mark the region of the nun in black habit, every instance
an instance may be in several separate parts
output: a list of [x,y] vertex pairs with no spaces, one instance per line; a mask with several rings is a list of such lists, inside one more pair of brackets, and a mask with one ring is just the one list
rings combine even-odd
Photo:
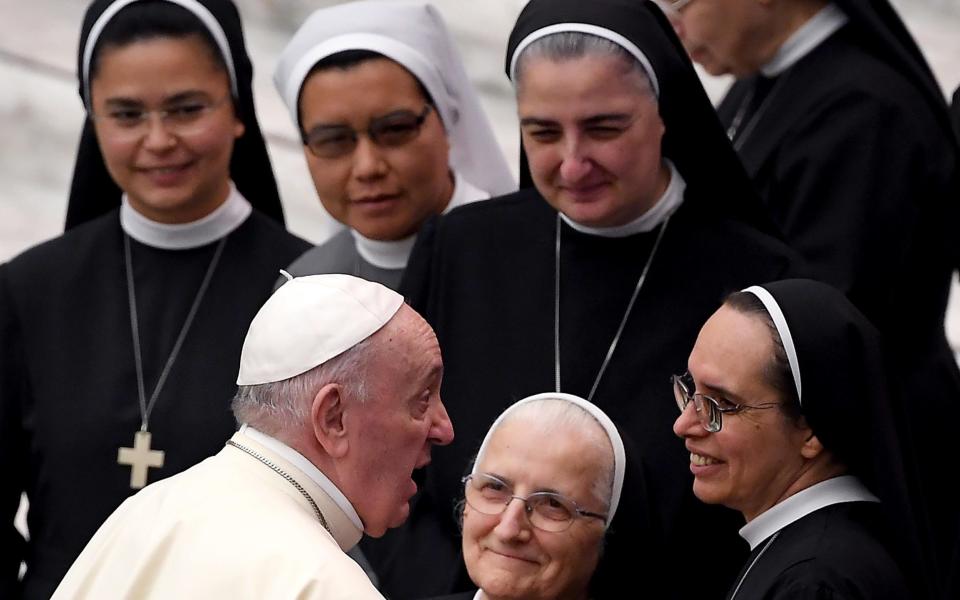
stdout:
[[[633,536],[630,571],[604,575],[610,590],[642,585],[672,598],[718,597],[726,588],[746,550],[736,535],[737,515],[699,504],[690,493],[686,454],[670,433],[668,377],[686,356],[700,322],[718,306],[724,295],[762,277],[778,277],[794,268],[793,254],[768,232],[770,228],[691,65],[665,17],[653,3],[630,0],[534,0],[525,6],[508,42],[507,71],[517,87],[523,140],[527,190],[457,209],[428,226],[419,239],[402,287],[438,334],[446,364],[442,391],[458,435],[451,446],[436,451],[407,525],[381,543],[365,546],[390,597],[412,598],[464,590],[470,585],[462,570],[453,507],[461,491],[459,482],[487,429],[503,408],[520,398],[549,389],[583,396],[601,407],[637,445],[651,494],[623,500],[623,511],[647,511],[658,529]],[[695,579],[688,576],[683,541],[706,524],[715,531],[702,550],[714,558]],[[572,52],[555,59],[541,47],[558,33]],[[550,166],[548,153],[569,152]]]
[[[270,291],[279,270],[309,246],[284,230],[277,191],[253,108],[251,65],[245,50],[239,14],[230,0],[97,0],[85,14],[79,50],[80,93],[89,114],[80,144],[65,234],[29,250],[0,267],[0,469],[6,476],[0,499],[2,518],[0,594],[3,598],[47,598],[104,518],[138,488],[176,473],[215,453],[236,428],[229,408],[244,331]],[[29,500],[27,541],[12,526],[22,492]],[[27,564],[25,578],[17,581],[21,560]]]
[[[687,374],[674,378],[674,396],[681,413],[673,428],[690,452],[695,494],[705,502],[721,504],[740,511],[748,522],[740,531],[753,550],[726,598],[741,599],[833,598],[883,600],[938,598],[932,577],[928,531],[917,497],[915,462],[901,406],[888,376],[890,372],[878,331],[839,291],[823,283],[807,280],[786,280],[748,288],[729,297],[703,327],[689,358]],[[699,539],[691,539],[688,548],[697,549]]]

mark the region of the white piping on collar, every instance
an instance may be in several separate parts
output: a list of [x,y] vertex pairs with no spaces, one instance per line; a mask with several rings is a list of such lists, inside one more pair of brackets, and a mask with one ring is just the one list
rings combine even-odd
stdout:
[[752,551],[761,543],[780,530],[814,512],[831,505],[853,502],[880,502],[880,500],[865,487],[859,479],[851,475],[843,475],[820,482],[792,495],[759,515],[739,530],[740,536],[748,542]]
[[813,50],[848,22],[848,18],[836,4],[830,3],[822,9],[789,37],[779,48],[771,60],[761,67],[760,72],[767,77],[775,77],[790,68]]
[[[226,65],[230,80],[232,94],[235,99],[239,98],[238,86],[235,68],[227,37],[221,25],[209,9],[196,0],[165,0],[180,6],[195,15],[207,29],[218,46]],[[91,85],[89,74],[93,51],[103,30],[118,12],[129,5],[140,0],[118,0],[104,10],[92,26],[84,48],[82,67],[82,74],[84,85],[84,101],[88,112],[92,113]]]
[[323,489],[334,502],[360,531],[363,531],[363,525],[358,514],[346,496],[311,462],[305,457],[294,449],[273,437],[261,432],[247,424],[243,424],[239,431],[253,440],[275,452],[298,468],[314,482]]
[[167,224],[154,221],[141,214],[132,207],[126,194],[123,195],[120,211],[121,228],[133,239],[148,246],[166,250],[183,250],[203,246],[218,240],[229,234],[241,226],[252,213],[252,207],[231,182],[229,195],[223,203],[211,213],[195,221],[181,224]]
[[562,220],[575,230],[585,234],[610,238],[621,238],[640,233],[652,231],[674,213],[683,202],[686,185],[685,181],[670,159],[664,159],[664,163],[668,166],[670,173],[670,181],[665,191],[652,207],[635,220],[620,226],[608,227],[590,227],[576,222],[561,212],[560,216]]
[[658,79],[650,61],[644,52],[630,40],[622,35],[609,29],[590,24],[569,22],[555,24],[541,28],[527,35],[517,46],[511,58],[510,68],[509,72],[511,81],[516,85],[516,70],[519,59],[525,49],[539,39],[554,34],[568,32],[575,32],[584,33],[600,37],[616,44],[629,52],[634,58],[640,62],[650,81],[652,90],[655,97],[659,98],[660,90]]
[[760,286],[751,286],[741,291],[751,293],[757,297],[765,307],[773,322],[781,339],[788,361],[797,393],[798,401],[802,407],[802,392],[800,368],[796,349],[788,323],[778,303],[769,291]]
[[545,392],[524,398],[511,405],[498,416],[485,435],[471,470],[471,474],[477,474],[478,466],[495,431],[507,416],[519,407],[528,403],[541,400],[558,400],[577,405],[592,416],[604,430],[612,446],[614,455],[614,478],[610,504],[604,528],[608,528],[614,517],[620,500],[625,474],[626,459],[623,441],[614,423],[599,407],[587,400],[575,395],[558,392]]
[[[350,232],[354,240],[356,249],[364,261],[378,268],[392,270],[400,270],[406,267],[410,254],[416,241],[416,234],[397,240],[384,241],[367,238],[352,228]],[[489,194],[472,185],[455,172],[454,177],[454,189],[451,198],[442,214],[445,214],[458,206],[484,199],[489,198]]]

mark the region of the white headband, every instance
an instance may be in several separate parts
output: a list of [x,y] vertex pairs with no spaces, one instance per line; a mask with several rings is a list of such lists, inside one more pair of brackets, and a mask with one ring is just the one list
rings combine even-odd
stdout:
[[[239,99],[238,87],[234,63],[225,32],[219,22],[210,11],[197,0],[164,0],[186,9],[196,16],[208,30],[219,48],[227,68],[230,80],[233,97]],[[104,10],[93,25],[87,38],[83,53],[82,74],[84,85],[84,102],[88,111],[92,112],[91,85],[89,74],[93,51],[103,30],[112,18],[121,10],[127,6],[140,0],[118,0]]]
[[758,286],[751,286],[741,291],[754,294],[762,303],[771,317],[780,337],[787,356],[795,385],[799,402],[802,407],[801,379],[799,365],[794,341],[785,317],[779,305],[774,298],[765,288]]
[[603,38],[618,45],[629,52],[634,58],[640,62],[649,79],[655,96],[659,98],[660,93],[658,80],[650,62],[646,55],[630,40],[618,33],[598,26],[581,23],[559,23],[536,30],[524,38],[517,46],[511,58],[510,71],[510,79],[516,83],[516,70],[518,61],[523,51],[534,42],[549,35],[566,32],[580,32]]
[[624,445],[621,437],[616,427],[610,418],[598,407],[592,403],[578,396],[557,392],[546,392],[527,397],[515,403],[506,409],[494,422],[488,431],[482,443],[472,470],[472,474],[476,474],[479,463],[494,432],[509,414],[519,407],[532,402],[542,400],[556,400],[565,401],[578,406],[594,417],[604,430],[612,446],[614,455],[614,478],[609,510],[605,524],[605,529],[609,527],[616,512],[620,499],[624,480],[626,460]]

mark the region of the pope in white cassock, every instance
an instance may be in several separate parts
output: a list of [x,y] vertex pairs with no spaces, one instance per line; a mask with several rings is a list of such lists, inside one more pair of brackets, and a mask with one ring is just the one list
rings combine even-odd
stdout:
[[377,537],[407,519],[409,498],[417,491],[411,472],[429,462],[431,446],[450,443],[454,432],[439,395],[443,367],[439,346],[431,327],[394,292],[380,285],[345,275],[319,275],[292,279],[275,292],[253,320],[243,346],[234,412],[241,427],[220,453],[175,476],[148,486],[122,504],[97,532],[64,578],[53,598],[302,598],[345,599],[382,598],[358,565],[345,554],[365,533]]

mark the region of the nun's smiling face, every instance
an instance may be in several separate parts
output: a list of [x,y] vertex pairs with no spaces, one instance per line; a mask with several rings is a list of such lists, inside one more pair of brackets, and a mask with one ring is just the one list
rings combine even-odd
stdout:
[[209,214],[225,201],[229,193],[229,165],[235,139],[243,134],[244,126],[235,115],[231,100],[228,74],[211,53],[211,48],[199,36],[191,35],[181,38],[156,37],[120,46],[107,46],[101,50],[91,85],[94,124],[99,145],[111,177],[127,195],[133,208],[150,219],[166,223],[190,222]]
[[669,172],[661,159],[661,145],[664,129],[656,101],[646,82],[618,57],[589,56],[556,62],[549,58],[537,57],[524,61],[518,84],[518,106],[522,139],[535,185],[550,205],[573,220],[586,226],[605,227],[622,225],[638,218],[656,203],[669,184]]
[[[464,506],[463,527],[463,546],[464,560],[471,578],[490,597],[517,600],[565,598],[578,599],[587,597],[587,587],[598,562],[604,531],[603,520],[591,517],[575,518],[566,530],[558,532],[543,531],[532,526],[523,502],[513,499],[499,515],[482,514],[468,505]],[[552,491],[571,499],[585,510],[604,514],[604,503],[593,490],[598,474],[608,468],[609,460],[594,444],[586,443],[583,432],[576,429],[555,431],[548,437],[537,434],[537,428],[521,418],[504,423],[495,431],[477,467],[478,472],[491,474],[512,487],[512,494],[523,497],[535,492]]]
[[[694,476],[694,493],[702,502],[724,505],[742,513],[748,521],[805,486],[812,450],[804,444],[811,438],[811,431],[794,423],[778,408],[727,413],[723,417],[721,431],[708,433],[700,424],[691,401],[674,424],[674,432],[684,439],[690,455],[690,468]],[[766,371],[770,366],[774,348],[769,327],[755,315],[746,315],[724,305],[704,325],[689,358],[688,368],[696,384],[696,391],[716,399],[724,405],[757,405],[782,402],[780,395],[768,381]]]
[[[428,217],[441,212],[448,204],[453,192],[452,176],[448,165],[449,147],[443,125],[435,108],[429,105],[413,75],[393,60],[377,58],[344,68],[333,67],[321,70],[309,76],[302,88],[299,104],[301,123],[308,140],[312,138],[337,151],[334,155],[318,155],[305,146],[305,155],[320,201],[332,217],[368,238],[380,240],[396,240],[414,234]],[[371,139],[369,131],[390,122],[392,130],[378,140]],[[390,138],[400,127],[410,130],[410,135],[402,136],[402,143],[393,143]],[[357,136],[355,145],[346,148],[342,140],[351,138]],[[418,125],[412,120],[424,116]]]

